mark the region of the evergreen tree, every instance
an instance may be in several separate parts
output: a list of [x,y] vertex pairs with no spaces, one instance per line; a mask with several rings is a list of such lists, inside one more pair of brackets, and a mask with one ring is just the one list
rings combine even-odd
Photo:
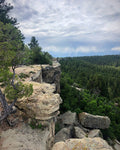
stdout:
[[4,24],[9,23],[14,25],[18,22],[17,21],[15,18],[11,17],[9,17],[8,13],[9,13],[12,8],[13,10],[13,6],[10,5],[12,4],[8,4],[4,1],[6,0],[0,0],[0,21],[4,23]]
[[[40,47],[39,46],[38,40],[36,40],[35,36],[32,36],[31,38],[31,42],[27,45],[29,45],[31,49],[36,48]],[[41,51],[41,48],[40,49]]]
[[[38,40],[35,40],[37,39],[33,36],[32,38],[31,36],[31,40],[29,44],[28,44],[30,48],[30,49],[28,53],[29,56],[27,56],[29,61],[26,62],[29,62],[29,64],[50,64],[51,66],[52,62],[52,56],[47,52],[42,52],[42,49],[39,45]],[[28,50],[27,49],[29,48],[26,48],[27,52]]]
[[[23,47],[23,43],[21,33],[19,30],[12,25],[10,24],[3,24],[1,21],[0,23],[0,83],[1,81],[0,88],[0,101],[2,105],[3,110],[2,111],[0,114],[2,114],[2,116],[0,116],[0,121],[7,119],[8,116],[12,113],[13,113],[13,107],[16,102],[18,98],[20,98],[24,96],[28,96],[32,94],[32,85],[23,85],[22,82],[17,81],[16,78],[15,70],[16,66],[20,63],[21,55],[21,51]],[[7,100],[6,102],[6,96],[10,101],[11,99],[11,104],[8,104]],[[12,69],[12,74],[10,71],[10,66]],[[3,87],[4,91],[1,90],[1,87]]]

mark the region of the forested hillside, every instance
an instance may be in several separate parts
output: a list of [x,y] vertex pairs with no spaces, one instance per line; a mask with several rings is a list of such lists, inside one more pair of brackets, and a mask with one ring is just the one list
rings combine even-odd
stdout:
[[110,56],[98,56],[86,57],[82,57],[64,58],[60,59],[62,73],[61,84],[61,96],[63,100],[63,104],[61,106],[61,111],[63,112],[69,110],[71,110],[79,113],[80,112],[85,111],[89,113],[109,116],[111,120],[111,127],[107,130],[103,132],[106,139],[108,137],[113,138],[117,137],[120,141],[120,86],[120,55],[112,55]]

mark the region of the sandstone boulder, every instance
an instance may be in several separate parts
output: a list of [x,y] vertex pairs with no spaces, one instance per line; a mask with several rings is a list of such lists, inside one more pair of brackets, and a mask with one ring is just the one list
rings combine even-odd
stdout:
[[110,122],[110,121],[109,117],[105,116],[92,115],[88,113],[82,112],[84,113],[80,113],[79,116],[79,120],[80,122],[84,127],[96,129],[104,129],[109,128]]
[[86,133],[80,128],[78,127],[74,127],[74,137],[77,138],[81,139],[82,138],[86,137]]
[[71,129],[69,128],[62,128],[55,136],[55,143],[60,141],[64,141],[70,138],[71,136]]
[[89,138],[100,137],[102,138],[103,136],[100,130],[98,129],[93,129],[95,130],[91,130],[88,135]]
[[74,125],[77,123],[77,117],[76,113],[71,113],[73,112],[70,111],[66,112],[58,117],[57,119],[59,124],[60,124],[61,127],[64,127]]
[[120,150],[120,142],[117,140],[115,140],[114,149],[116,150]]
[[[67,149],[68,147],[68,150],[113,150],[107,143],[106,141],[98,137],[96,138],[91,138],[75,139],[69,139],[64,142],[65,143],[61,142],[63,143],[60,142],[55,144],[52,149],[53,150],[64,150],[64,148],[62,149],[60,148],[63,146]],[[57,144],[57,149],[56,147]]]
[[31,83],[33,86],[33,92],[31,96],[29,97],[23,97],[22,99],[18,99],[16,106],[24,112],[25,112],[26,116],[28,116],[28,118],[34,118],[34,119],[43,121],[48,120],[57,116],[59,112],[59,106],[62,101],[59,94],[56,94],[54,93],[55,89],[55,85],[53,84],[51,85],[47,83],[40,83],[34,82],[30,81],[32,82],[28,82],[29,85]]

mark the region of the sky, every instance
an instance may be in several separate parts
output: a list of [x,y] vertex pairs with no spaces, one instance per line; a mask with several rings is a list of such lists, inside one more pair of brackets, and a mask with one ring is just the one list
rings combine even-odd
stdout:
[[12,4],[14,8],[10,14],[11,16],[17,18],[19,28],[24,35],[26,44],[30,43],[31,37],[35,36],[38,41],[40,46],[41,46],[43,51],[47,51],[55,57],[65,57],[82,56],[105,55],[120,54],[120,0],[28,0],[5,0],[9,3]]

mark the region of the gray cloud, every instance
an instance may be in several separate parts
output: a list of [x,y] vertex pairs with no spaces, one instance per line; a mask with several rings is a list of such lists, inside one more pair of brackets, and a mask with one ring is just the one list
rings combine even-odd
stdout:
[[[120,32],[119,28],[120,24],[120,1],[118,0],[96,0],[98,1],[92,0],[56,0],[38,0],[32,1],[34,0],[29,0],[29,2],[26,0],[20,0],[22,1],[14,0],[8,0],[9,2],[13,4],[14,8],[12,12],[11,11],[11,15],[17,18],[19,23],[20,23],[20,28],[22,32],[25,36],[27,38],[34,35],[35,36],[39,39],[44,42],[45,40],[45,44],[43,43],[44,46],[49,46],[47,45],[51,44],[51,46],[60,45],[65,45],[66,42],[66,47],[72,42],[73,44],[71,48],[75,50],[74,47],[76,47],[75,43],[77,42],[81,44],[81,43],[85,43],[86,45],[90,43],[93,43],[93,47],[98,43],[108,43],[116,41],[116,42],[120,42]],[[88,48],[85,52],[90,50],[91,47]],[[85,48],[82,48],[82,53],[84,49]]]

